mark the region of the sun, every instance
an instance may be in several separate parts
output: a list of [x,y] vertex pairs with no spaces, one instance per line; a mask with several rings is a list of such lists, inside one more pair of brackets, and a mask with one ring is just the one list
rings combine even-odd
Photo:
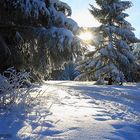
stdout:
[[79,36],[77,36],[85,42],[90,42],[93,38],[93,34],[91,32],[87,31],[85,32],[81,32]]

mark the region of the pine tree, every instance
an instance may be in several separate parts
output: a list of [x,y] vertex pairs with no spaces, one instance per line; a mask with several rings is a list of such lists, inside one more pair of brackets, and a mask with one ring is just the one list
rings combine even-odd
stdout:
[[134,29],[129,22],[128,22],[124,19],[129,16],[126,12],[125,14],[124,11],[132,6],[132,4],[130,1],[112,0],[96,0],[96,2],[98,6],[98,8],[97,8],[90,4],[91,8],[90,10],[91,14],[102,24],[99,27],[95,28],[93,28],[96,35],[100,36],[100,42],[96,41],[95,42],[95,51],[89,53],[88,57],[85,61],[80,64],[78,68],[82,73],[77,79],[81,79],[96,80],[96,79],[102,81],[107,80],[108,84],[112,84],[114,82],[121,83],[126,80],[130,81],[132,77],[131,78],[131,73],[135,64],[135,58],[131,50],[130,44],[135,43],[140,41],[140,40],[138,40],[133,32]]
[[133,46],[133,52],[136,57],[137,62],[140,64],[140,43],[135,43]]
[[9,67],[15,66],[14,67],[19,70],[24,69],[40,74],[44,76],[48,72],[52,71],[52,69],[59,69],[62,67],[63,63],[69,61],[71,57],[73,57],[80,53],[80,41],[75,35],[79,28],[77,24],[73,19],[69,18],[72,12],[70,6],[67,4],[58,0],[0,0],[0,44],[2,44],[0,51],[0,70],[1,72]]
[[132,48],[133,50],[133,52],[136,58],[136,62],[137,66],[133,71],[133,76],[136,82],[139,82],[140,80],[140,43],[135,43]]

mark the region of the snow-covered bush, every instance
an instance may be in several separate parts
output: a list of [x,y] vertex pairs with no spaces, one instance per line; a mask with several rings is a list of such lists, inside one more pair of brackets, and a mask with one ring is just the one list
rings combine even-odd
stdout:
[[18,103],[25,102],[28,100],[29,100],[29,94],[28,89],[29,91],[28,87],[24,88],[23,87],[26,83],[29,78],[29,73],[25,72],[15,72],[17,71],[13,68],[10,68],[6,70],[2,76],[0,73],[0,108],[4,108],[10,106],[15,103],[20,104]]

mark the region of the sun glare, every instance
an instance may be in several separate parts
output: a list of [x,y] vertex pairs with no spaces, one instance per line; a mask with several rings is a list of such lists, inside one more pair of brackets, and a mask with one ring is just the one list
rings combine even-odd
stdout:
[[88,42],[92,40],[93,38],[93,36],[91,32],[82,32],[79,36],[79,38],[86,42]]

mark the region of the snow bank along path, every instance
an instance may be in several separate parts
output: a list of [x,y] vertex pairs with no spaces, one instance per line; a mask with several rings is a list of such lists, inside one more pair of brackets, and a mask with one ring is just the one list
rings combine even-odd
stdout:
[[[88,82],[80,82],[58,81],[49,81],[40,87],[43,93],[35,100],[34,100],[32,109],[26,113],[26,116],[21,114],[25,113],[23,109],[14,112],[6,117],[1,117],[0,122],[0,134],[10,134],[10,139],[44,140],[109,140],[107,139],[116,140],[140,140],[140,85],[115,86],[97,86],[92,83]],[[32,96],[36,96],[36,93],[32,93]]]

